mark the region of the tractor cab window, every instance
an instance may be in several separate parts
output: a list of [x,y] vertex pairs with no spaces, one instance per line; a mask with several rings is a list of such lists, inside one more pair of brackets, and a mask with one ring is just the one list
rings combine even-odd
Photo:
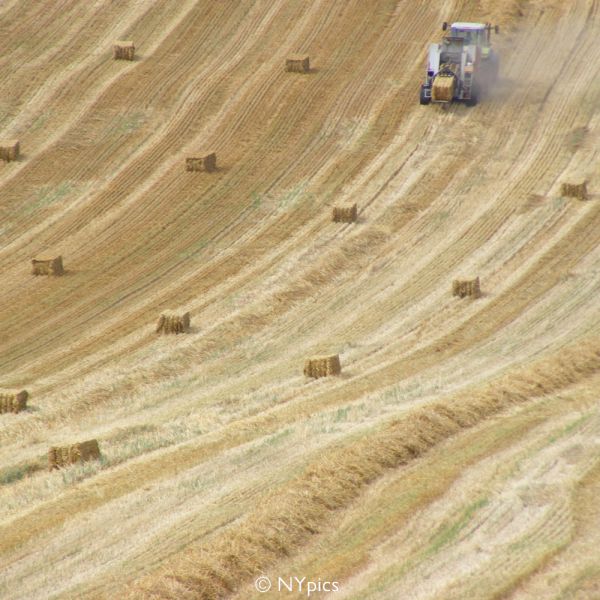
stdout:
[[483,30],[465,29],[456,28],[452,27],[451,30],[451,36],[463,39],[465,45],[475,44],[480,45],[483,41]]
[[471,35],[470,37],[471,31],[455,28],[451,28],[451,35],[452,37],[461,38],[465,40],[465,44],[469,44]]

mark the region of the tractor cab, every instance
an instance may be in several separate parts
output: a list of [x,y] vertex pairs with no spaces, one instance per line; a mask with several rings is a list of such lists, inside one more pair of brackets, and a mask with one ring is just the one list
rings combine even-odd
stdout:
[[450,37],[463,39],[465,45],[474,44],[480,46],[484,45],[486,36],[485,25],[477,23],[462,23],[453,23],[450,28]]
[[[492,27],[498,34],[499,30],[498,25],[493,28],[490,23],[480,23],[456,22],[451,24],[449,35],[445,38],[450,44],[454,40],[462,40],[463,45],[474,45],[481,49],[483,58],[487,58],[490,54],[491,50],[491,35]],[[448,30],[448,23],[443,23],[443,30]]]

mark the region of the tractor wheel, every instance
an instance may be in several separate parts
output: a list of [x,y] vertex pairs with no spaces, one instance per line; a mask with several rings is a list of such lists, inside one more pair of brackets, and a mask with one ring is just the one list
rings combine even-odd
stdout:
[[422,85],[420,91],[420,104],[423,105],[427,105],[430,103],[431,99],[430,97],[426,96],[425,91],[425,87],[426,86]]
[[475,106],[478,102],[479,98],[479,93],[478,88],[474,85],[471,90],[471,96],[470,98],[466,100],[466,105],[470,107],[471,107]]

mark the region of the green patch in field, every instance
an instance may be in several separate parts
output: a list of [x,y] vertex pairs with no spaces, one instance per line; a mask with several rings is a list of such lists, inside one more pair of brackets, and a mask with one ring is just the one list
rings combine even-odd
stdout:
[[590,419],[592,416],[591,414],[587,414],[579,417],[572,422],[567,425],[557,432],[553,433],[548,439],[548,443],[553,443],[561,438],[566,436],[572,432]]
[[[529,560],[519,565],[511,571],[510,576],[502,578],[495,586],[493,598],[507,598],[514,595],[515,591],[519,588],[522,582],[537,572],[551,559],[566,548],[569,537],[568,533],[563,539],[552,542],[546,540],[534,542],[533,544],[524,545],[525,553]],[[465,597],[473,597],[479,584],[475,583],[465,589]],[[535,540],[535,536],[532,536],[529,541]],[[557,600],[557,597],[553,595],[552,599]],[[569,599],[573,596],[567,596]]]
[[334,311],[342,308],[348,305],[348,299],[347,297],[342,295],[338,295],[335,301],[331,306],[331,310]]
[[204,249],[211,243],[211,241],[202,237],[200,240],[191,245],[184,251],[178,254],[179,258],[185,259],[194,258]]
[[148,424],[144,424],[142,425],[136,425],[131,427],[119,429],[113,436],[111,440],[113,442],[122,442],[143,434],[155,432],[158,428],[154,425]]
[[290,436],[293,431],[293,428],[288,428],[284,430],[267,437],[263,443],[263,445],[270,446],[274,446],[276,445],[286,438]]
[[565,207],[568,201],[566,198],[561,196],[561,197],[554,198],[552,203],[554,211],[555,210],[560,210]]
[[16,481],[19,481],[35,471],[39,470],[40,466],[38,464],[26,463],[22,463],[3,468],[0,472],[0,485],[7,485]]
[[379,402],[388,405],[395,405],[404,403],[415,398],[420,397],[427,393],[428,394],[438,393],[445,388],[441,380],[424,383],[421,379],[416,379],[408,384],[401,386],[395,386],[387,389],[379,394]]
[[315,199],[314,195],[306,192],[307,182],[302,182],[281,196],[278,200],[278,208],[290,208],[302,204],[311,204]]
[[[556,600],[569,600],[573,598],[593,598],[592,593],[594,593],[593,587],[600,582],[600,563],[596,563],[585,567],[580,571],[575,579],[568,585],[562,589],[556,597]],[[588,584],[591,589],[587,590]],[[589,593],[591,595],[583,595]]]
[[178,487],[182,489],[194,492],[198,492],[203,490],[206,486],[206,479],[203,475],[192,479],[179,482]]
[[488,500],[484,498],[477,501],[465,508],[460,518],[455,522],[442,524],[431,539],[430,544],[426,552],[427,556],[433,554],[443,547],[456,539],[459,534],[471,520],[476,512],[488,504]]
[[263,199],[262,196],[255,191],[254,190],[251,194],[252,205],[251,205],[253,209],[257,209],[260,208]]
[[334,422],[346,422],[348,419],[348,414],[350,409],[349,405],[348,407],[343,407],[338,409],[335,414],[334,418]]
[[582,147],[589,132],[588,127],[584,126],[580,126],[582,127],[577,127],[571,130],[567,137],[567,143],[573,152]]
[[432,220],[435,224],[436,225],[440,225],[444,223],[448,218],[450,216],[450,212],[448,211],[439,211],[437,212],[432,214]]
[[31,201],[25,205],[23,212],[28,215],[32,214],[53,204],[62,200],[68,195],[73,192],[75,188],[71,182],[66,181],[56,185],[43,186],[39,188]]
[[302,181],[295,186],[287,190],[277,193],[275,192],[261,193],[253,191],[250,196],[252,209],[257,209],[264,205],[269,208],[281,210],[302,206],[307,207],[312,205],[317,200],[314,194],[307,191],[308,185],[308,181]]
[[289,437],[294,432],[294,428],[286,428],[286,429],[265,437],[261,442],[251,442],[246,445],[242,453],[237,454],[232,457],[231,462],[236,465],[241,465],[246,463],[250,460],[254,460],[261,456],[263,461],[270,456],[272,452],[272,448],[276,446]]
[[141,425],[120,431],[105,444],[106,453],[103,457],[106,465],[113,466],[135,457],[177,444],[203,434],[204,430],[195,424],[187,422],[173,421],[158,427],[154,425]]
[[136,457],[160,448],[166,446],[170,445],[170,441],[162,440],[158,437],[153,435],[154,436],[140,436],[131,438],[127,443],[121,446],[119,454],[121,459]]
[[65,468],[59,470],[61,476],[64,483],[67,485],[78,483],[99,472],[107,462],[105,458],[101,455],[100,459],[78,464]]
[[182,388],[185,383],[181,378],[177,377],[168,380],[161,385],[162,389],[166,391],[171,390],[176,390]]
[[116,119],[111,129],[111,133],[119,135],[127,135],[133,133],[145,123],[146,119],[144,113],[140,112],[130,113],[132,114],[119,115]]
[[8,118],[12,116],[9,110],[1,109],[0,110],[0,125],[2,125]]
[[42,128],[50,117],[51,113],[49,111],[39,114],[31,124],[29,128],[30,132],[38,130]]

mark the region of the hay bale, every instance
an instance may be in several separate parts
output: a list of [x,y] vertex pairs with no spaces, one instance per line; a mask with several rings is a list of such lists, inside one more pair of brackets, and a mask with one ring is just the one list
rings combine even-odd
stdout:
[[304,375],[316,378],[333,375],[339,375],[341,372],[341,367],[339,357],[339,355],[319,356],[307,359],[304,366]]
[[202,171],[211,172],[216,170],[216,152],[209,152],[207,153],[199,153],[195,156],[186,158],[186,171]]
[[480,284],[480,280],[477,276],[474,280],[454,280],[452,286],[452,292],[453,296],[457,296],[461,298],[467,297],[479,298],[481,295]]
[[63,275],[64,271],[62,259],[60,255],[54,258],[46,258],[32,259],[32,271],[33,275],[52,275],[56,276]]
[[588,199],[587,181],[583,180],[575,183],[562,183],[561,190],[562,195],[568,197],[572,197],[584,200]]
[[114,59],[119,60],[128,60],[133,61],[135,53],[135,47],[133,41],[115,41],[113,47],[113,55]]
[[355,203],[351,205],[334,206],[332,213],[332,220],[335,222],[344,222],[349,223],[356,222],[357,218],[357,204]]
[[310,70],[310,63],[308,55],[293,55],[286,59],[285,70],[291,72],[308,73]]
[[87,441],[75,444],[70,449],[71,462],[83,462],[100,458],[100,451],[98,442],[95,438]]
[[65,467],[70,465],[100,458],[100,451],[98,442],[95,438],[84,442],[74,444],[69,446],[55,447],[51,447],[48,452],[48,462],[49,470]]
[[20,154],[20,150],[19,141],[15,139],[11,140],[5,140],[0,142],[0,160],[3,160],[7,162],[14,161],[18,159]]
[[186,311],[183,315],[179,315],[171,313],[161,314],[156,327],[156,333],[169,334],[189,333],[190,325],[190,313]]
[[0,392],[0,413],[18,413],[26,409],[27,402],[29,395],[25,389],[20,391],[6,391]]
[[448,75],[439,75],[435,77],[432,88],[431,97],[434,102],[451,102],[453,98],[454,94],[455,77]]

